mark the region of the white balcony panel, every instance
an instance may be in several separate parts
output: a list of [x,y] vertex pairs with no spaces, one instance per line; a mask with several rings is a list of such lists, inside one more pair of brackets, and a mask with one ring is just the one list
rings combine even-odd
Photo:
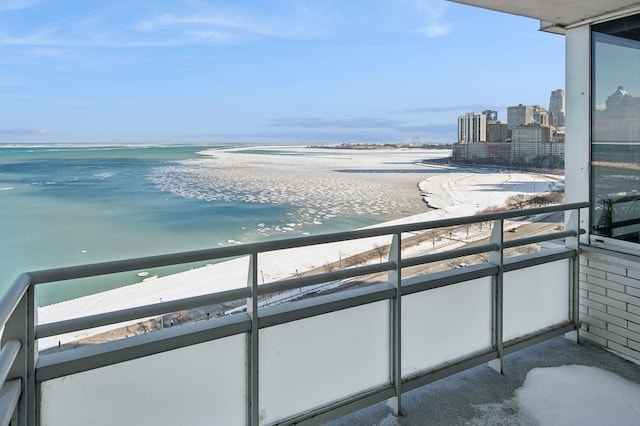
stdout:
[[402,373],[404,377],[468,354],[491,347],[492,302],[491,285],[491,276],[402,297]]
[[260,393],[260,418],[262,424],[268,424],[334,401],[361,391],[388,383],[390,376],[390,362],[389,357],[390,333],[389,329],[390,311],[388,301],[383,301],[305,319],[260,330]]
[[154,355],[52,380],[42,383],[42,401],[40,417],[44,424],[65,426],[76,425],[153,425],[246,424],[246,335],[242,334]]
[[504,274],[504,341],[508,341],[513,339],[562,322],[566,322],[569,318],[569,295],[570,291],[569,274],[569,259],[554,262],[509,272]]

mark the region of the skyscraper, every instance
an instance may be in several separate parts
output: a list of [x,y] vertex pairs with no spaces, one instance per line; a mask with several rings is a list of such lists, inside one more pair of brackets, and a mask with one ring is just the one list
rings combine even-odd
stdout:
[[549,115],[550,120],[549,125],[556,127],[564,127],[565,123],[565,93],[563,89],[558,89],[551,92],[549,107]]
[[533,107],[520,104],[518,106],[514,106],[508,107],[507,112],[507,123],[510,130],[517,126],[527,124],[533,122]]
[[512,106],[507,108],[507,120],[508,128],[511,130],[517,126],[535,123],[543,125],[548,125],[548,114],[546,109],[537,105],[526,105],[520,104],[517,106]]
[[458,117],[458,142],[462,143],[485,142],[486,140],[486,134],[487,118],[486,114],[469,113]]

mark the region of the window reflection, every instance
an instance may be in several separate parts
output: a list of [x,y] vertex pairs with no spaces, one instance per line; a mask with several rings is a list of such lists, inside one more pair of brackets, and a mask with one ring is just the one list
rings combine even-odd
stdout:
[[593,234],[632,242],[640,242],[640,43],[640,17],[629,17],[593,27],[593,89],[591,162],[591,225]]

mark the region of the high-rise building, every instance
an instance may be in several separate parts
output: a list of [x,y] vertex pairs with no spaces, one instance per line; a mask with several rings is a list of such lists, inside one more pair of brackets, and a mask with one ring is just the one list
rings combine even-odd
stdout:
[[486,134],[487,116],[484,114],[472,113],[468,113],[458,117],[458,142],[463,143],[486,142]]
[[487,121],[497,121],[498,119],[498,112],[494,110],[484,110],[486,111],[482,111],[482,114],[486,115],[487,119]]
[[549,115],[547,110],[537,105],[533,105],[533,122],[544,126],[548,126],[549,124]]
[[507,122],[509,130],[511,130],[518,126],[533,122],[533,107],[520,104],[517,106],[512,106],[507,108]]
[[487,134],[486,138],[487,142],[506,142],[509,137],[508,124],[500,121],[487,121]]
[[553,126],[557,128],[564,127],[565,123],[565,93],[563,89],[558,89],[551,92],[549,107],[549,125]]
[[619,86],[617,90],[606,99],[606,108],[602,110],[598,109],[594,112],[593,140],[600,142],[634,142],[640,139],[640,97],[633,96],[625,90],[623,86]]
[[549,153],[549,149],[546,145],[550,144],[551,134],[550,127],[536,123],[531,123],[520,125],[513,128],[512,133],[512,158],[515,160],[529,160]]
[[517,106],[507,107],[507,121],[508,127],[511,131],[517,126],[533,123],[537,123],[543,125],[548,125],[549,123],[547,110],[537,105],[526,105],[520,104]]

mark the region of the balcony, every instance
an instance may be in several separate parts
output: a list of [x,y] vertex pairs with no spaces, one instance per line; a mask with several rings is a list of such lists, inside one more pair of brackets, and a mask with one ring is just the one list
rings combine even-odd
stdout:
[[[0,302],[0,318],[4,327],[0,362],[3,384],[0,407],[6,425],[12,418],[15,424],[275,424],[322,423],[386,401],[394,413],[404,412],[403,395],[437,381],[486,363],[500,373],[508,356],[542,342],[579,330],[578,258],[579,212],[587,203],[564,205],[354,231],[26,273],[18,278]],[[36,290],[42,284],[106,275],[170,265],[188,264],[238,258],[247,258],[246,284],[228,290],[47,323],[37,322]],[[131,321],[158,320],[173,312],[235,302],[236,308],[204,320],[98,344],[82,345],[75,349],[38,352],[38,342],[79,330],[117,326]],[[308,252],[347,242],[362,242],[363,246],[386,247],[384,254],[354,265],[345,261],[324,270],[261,284],[259,277],[266,254],[297,250]],[[433,251],[417,252],[411,245],[417,235],[432,235],[436,231],[459,229],[489,222],[486,238]],[[537,233],[511,232],[513,221],[527,222],[565,212],[565,227],[554,224]],[[331,289],[311,297],[304,290],[329,283]],[[276,294],[283,303],[263,303]]]

